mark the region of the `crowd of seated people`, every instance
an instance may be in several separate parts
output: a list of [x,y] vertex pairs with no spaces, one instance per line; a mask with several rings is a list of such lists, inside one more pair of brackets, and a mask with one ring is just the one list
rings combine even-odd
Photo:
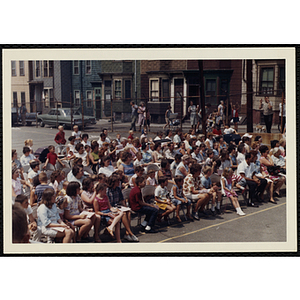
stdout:
[[[186,221],[193,222],[209,215],[213,217],[222,214],[222,199],[227,196],[238,216],[246,215],[240,205],[237,192],[248,194],[246,198],[248,207],[257,207],[266,200],[276,205],[286,179],[285,140],[272,141],[271,147],[264,145],[260,136],[252,142],[252,136],[248,133],[242,136],[240,141],[225,141],[226,133],[220,135],[208,132],[206,141],[203,134],[197,135],[193,132],[184,133],[179,129],[174,132],[168,130],[164,133],[160,130],[154,139],[148,138],[146,128],[140,136],[135,137],[132,130],[127,138],[117,134],[115,139],[109,138],[106,128],[101,132],[99,140],[90,140],[88,134],[79,132],[75,127],[64,152],[62,144],[57,142],[59,149],[51,144],[43,158],[32,155],[32,142],[24,147],[22,156],[19,161],[16,150],[12,150],[12,185],[13,205],[18,204],[24,209],[27,216],[28,230],[31,242],[52,241],[71,243],[101,242],[100,235],[102,228],[107,233],[111,240],[120,243],[125,240],[129,242],[139,242],[138,237],[133,233],[138,231],[132,224],[132,219],[137,216],[144,219],[138,229],[148,233],[157,232],[156,228],[163,222],[182,222],[181,211],[183,210]],[[64,133],[60,126],[59,133],[64,138]],[[125,229],[122,235],[121,224]]]

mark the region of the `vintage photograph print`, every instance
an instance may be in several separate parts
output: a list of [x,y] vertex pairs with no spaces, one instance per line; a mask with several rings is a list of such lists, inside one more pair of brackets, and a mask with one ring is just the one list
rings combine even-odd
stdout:
[[296,120],[295,47],[153,48],[117,48],[83,48],[3,49],[3,186],[4,254],[130,254],[273,253],[297,251]]

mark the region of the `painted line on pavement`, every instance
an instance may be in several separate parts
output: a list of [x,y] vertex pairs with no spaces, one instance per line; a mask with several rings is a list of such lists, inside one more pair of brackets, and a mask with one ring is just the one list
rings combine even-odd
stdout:
[[[202,228],[194,231],[183,234],[169,238],[163,240],[156,243],[162,243],[168,241],[185,236],[186,236],[202,231],[215,227],[222,225],[238,220],[258,214],[262,212],[263,212],[280,207],[286,204],[286,202],[283,203],[269,208],[268,208],[261,210],[257,212],[252,213],[244,216],[229,220],[219,223]],[[170,227],[172,227],[171,225]]]

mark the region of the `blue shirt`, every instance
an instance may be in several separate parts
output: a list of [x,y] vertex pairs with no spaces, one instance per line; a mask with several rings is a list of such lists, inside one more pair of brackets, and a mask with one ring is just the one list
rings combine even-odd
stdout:
[[210,188],[212,184],[212,182],[210,178],[208,177],[209,178],[205,178],[205,176],[202,176],[201,179],[201,183],[204,188],[209,189],[210,189]]

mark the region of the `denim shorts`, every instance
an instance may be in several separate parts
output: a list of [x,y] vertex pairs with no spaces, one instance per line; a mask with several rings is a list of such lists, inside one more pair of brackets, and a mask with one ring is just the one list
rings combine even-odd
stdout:
[[[101,216],[101,218],[104,218],[107,223],[111,218],[110,216],[109,216]],[[111,213],[110,209],[105,209],[107,210],[100,211],[103,213]]]
[[176,206],[181,204],[188,205],[188,207],[191,203],[191,201],[189,198],[187,203],[184,203],[177,199],[172,199],[172,203]]

